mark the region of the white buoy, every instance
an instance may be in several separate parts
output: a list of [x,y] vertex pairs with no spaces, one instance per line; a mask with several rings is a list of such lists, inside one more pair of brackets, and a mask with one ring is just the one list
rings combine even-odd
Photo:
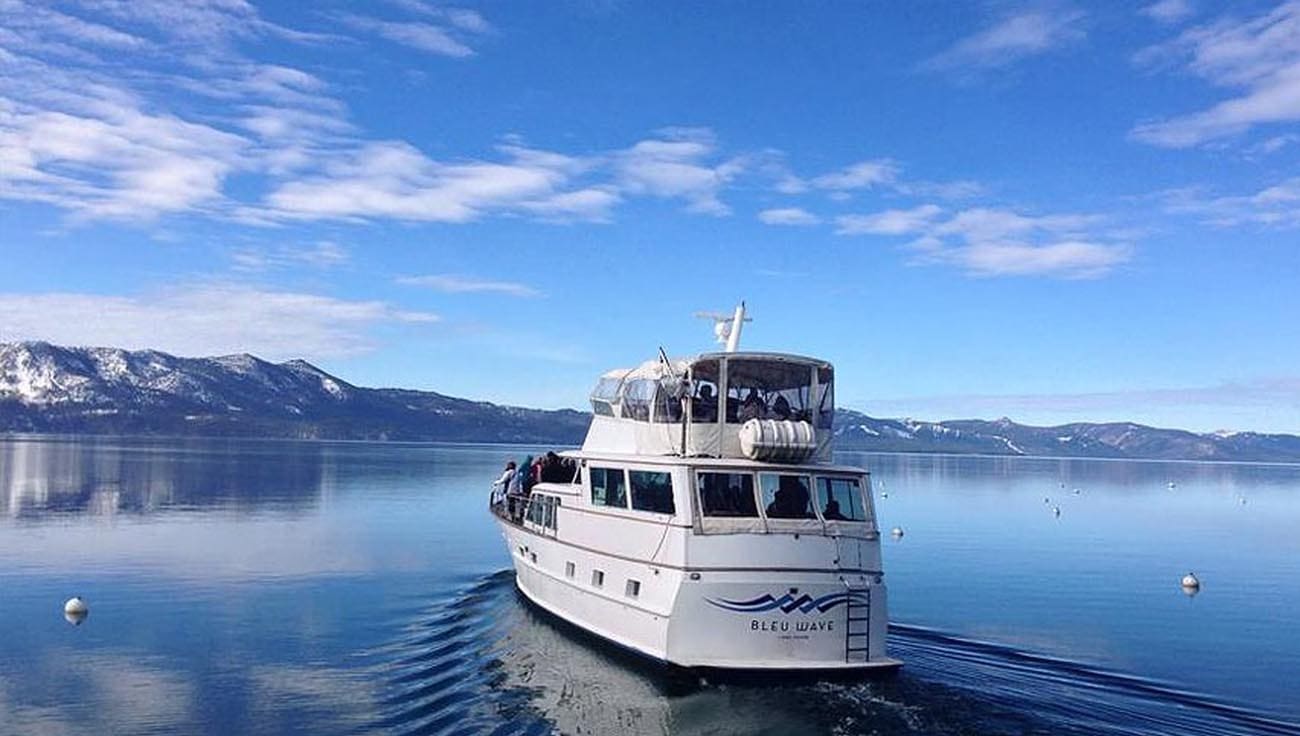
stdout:
[[1076,487],[1073,491],[1074,495],[1080,495],[1081,493],[1081,489]]
[[889,497],[887,492],[882,492],[881,497],[886,499]]
[[1044,503],[1046,504],[1050,503],[1050,497],[1044,497]]
[[1060,517],[1061,513],[1061,510],[1059,506],[1055,506],[1054,508],[1053,506],[1053,512],[1055,517]]
[[1193,572],[1188,572],[1181,580],[1181,587],[1186,590],[1199,590],[1200,586],[1200,582]]
[[1176,486],[1175,482],[1171,481],[1169,481],[1167,485],[1167,487],[1171,490],[1173,490]]
[[84,601],[79,596],[75,596],[64,603],[64,619],[74,626],[79,626],[85,621],[88,616],[88,607]]
[[891,533],[893,537],[898,538],[902,538],[904,535],[904,530],[900,527],[895,526],[892,530]]

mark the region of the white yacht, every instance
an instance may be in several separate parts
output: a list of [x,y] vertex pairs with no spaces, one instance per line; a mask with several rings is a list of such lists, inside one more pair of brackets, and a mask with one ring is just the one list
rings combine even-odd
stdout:
[[581,450],[553,454],[494,488],[491,506],[511,552],[519,590],[536,605],[606,640],[656,660],[683,667],[752,670],[893,670],[902,663],[886,656],[886,590],[869,476],[863,469],[832,464],[833,368],[824,360],[785,354],[739,351],[738,343],[745,320],[743,302],[732,317],[719,319],[717,333],[726,350],[686,359],[660,359],[602,375],[591,396],[594,417]]

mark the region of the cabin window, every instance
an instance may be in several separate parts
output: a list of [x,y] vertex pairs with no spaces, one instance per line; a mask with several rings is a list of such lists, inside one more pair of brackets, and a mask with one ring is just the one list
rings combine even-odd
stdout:
[[615,416],[613,405],[617,403],[619,389],[622,383],[622,376],[612,377],[607,376],[600,379],[590,397],[594,414],[608,416]]
[[591,479],[591,499],[593,505],[626,508],[627,504],[626,482],[623,469],[593,467],[589,468]]
[[641,585],[639,581],[630,579],[626,581],[625,593],[626,597],[633,598],[638,598]]
[[833,372],[829,366],[818,367],[818,406],[817,427],[823,429],[832,429],[834,417]]
[[709,472],[702,472],[697,475],[703,514],[707,516],[722,517],[738,517],[755,518],[759,516],[754,494],[754,479],[752,474]]
[[691,413],[693,422],[706,423],[714,423],[718,422],[719,368],[719,362],[715,360],[704,360],[696,363],[692,368],[692,381],[693,391],[691,397]]
[[675,514],[671,475],[665,472],[630,470],[628,474],[630,480],[632,509],[667,514]]
[[594,587],[602,587],[604,579],[604,572],[599,570],[592,570],[591,583]]
[[557,529],[557,516],[555,508],[559,505],[559,497],[542,494],[532,494],[525,516],[526,520],[536,525],[551,529]]
[[811,503],[810,480],[808,476],[788,474],[772,474],[764,473],[759,475],[760,486],[766,516],[770,519],[817,519]]
[[727,422],[742,423],[751,419],[768,419],[812,422],[812,403],[811,399],[812,369],[808,364],[771,360],[737,360],[727,361]]
[[657,423],[679,423],[682,419],[682,402],[678,394],[674,393],[674,381],[668,379],[657,383],[654,401],[654,408],[653,421]]
[[649,422],[651,406],[658,382],[650,379],[636,379],[626,382],[622,397],[622,417]]
[[576,568],[575,563],[571,561],[566,561],[565,571],[566,577],[571,578],[575,577]]
[[818,504],[823,518],[828,521],[866,521],[865,508],[857,479],[852,478],[818,477]]

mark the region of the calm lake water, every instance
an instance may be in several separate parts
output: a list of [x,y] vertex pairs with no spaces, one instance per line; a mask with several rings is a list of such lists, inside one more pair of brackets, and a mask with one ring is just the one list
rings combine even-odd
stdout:
[[[608,650],[523,604],[514,591],[507,553],[485,509],[487,486],[504,461],[532,448],[109,438],[0,438],[0,734],[183,733],[193,734],[548,733],[1300,734],[1300,467],[889,455],[841,455],[873,470],[882,528],[904,527],[903,539],[885,539],[887,579],[891,586],[891,652],[907,663],[897,678],[879,682],[713,682],[666,674]],[[62,602],[75,593],[89,601],[91,616],[78,627],[63,620]],[[1184,595],[1178,581],[1190,569],[1204,581],[1198,596]]]

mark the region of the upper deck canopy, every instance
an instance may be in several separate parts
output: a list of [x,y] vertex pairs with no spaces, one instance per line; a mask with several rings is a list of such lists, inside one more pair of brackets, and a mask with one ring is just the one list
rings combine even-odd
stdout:
[[831,423],[833,416],[833,369],[828,361],[790,354],[755,352],[704,353],[696,357],[649,361],[635,368],[609,371],[601,377],[591,395],[594,416],[584,449],[631,454],[742,457],[739,440],[740,429],[748,420],[770,420],[788,427],[803,425],[818,445],[813,459],[829,460]]

